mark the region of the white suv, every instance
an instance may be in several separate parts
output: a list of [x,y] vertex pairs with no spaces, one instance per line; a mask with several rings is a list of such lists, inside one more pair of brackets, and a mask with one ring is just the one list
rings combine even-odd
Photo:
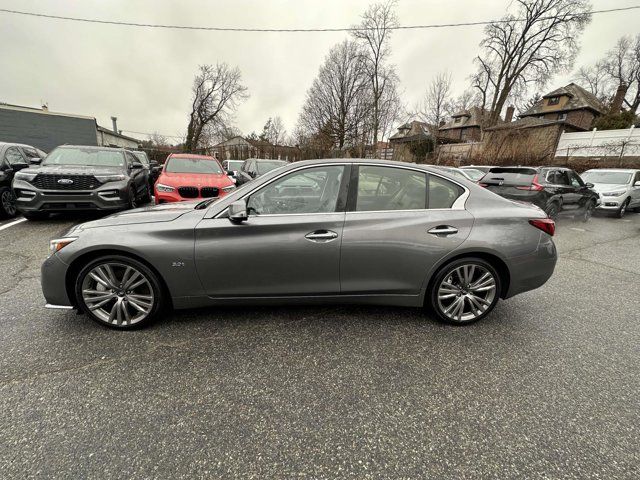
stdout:
[[596,209],[606,211],[613,211],[618,218],[622,218],[630,208],[640,212],[640,170],[632,169],[593,169],[584,172],[581,177],[584,181],[594,184],[593,189],[599,194],[600,202]]

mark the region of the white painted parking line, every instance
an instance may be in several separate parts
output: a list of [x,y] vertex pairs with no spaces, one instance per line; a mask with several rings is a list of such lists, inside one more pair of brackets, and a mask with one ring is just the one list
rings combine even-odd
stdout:
[[581,228],[574,227],[570,227],[570,229],[575,231],[582,232],[586,232],[586,230]]
[[25,218],[20,218],[4,225],[0,226],[0,231],[8,228],[17,224],[27,221],[27,219]]

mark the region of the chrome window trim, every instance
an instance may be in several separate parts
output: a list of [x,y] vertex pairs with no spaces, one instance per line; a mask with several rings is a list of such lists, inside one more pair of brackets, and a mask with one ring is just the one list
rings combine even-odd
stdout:
[[[344,166],[348,165],[365,166],[373,166],[387,168],[396,168],[410,170],[429,175],[433,175],[455,184],[463,189],[463,193],[456,199],[451,208],[425,209],[397,210],[390,210],[351,212],[328,212],[306,213],[277,214],[249,215],[249,217],[297,216],[308,215],[329,215],[343,213],[382,213],[387,212],[436,211],[465,210],[465,205],[471,191],[468,188],[457,181],[432,171],[413,167],[409,165],[390,165],[382,163],[362,162],[347,162],[329,162],[303,166],[284,172],[270,180],[270,181],[248,192],[235,201],[240,201],[264,188],[286,175],[302,170],[326,166]],[[215,219],[220,218],[228,211],[228,206],[213,217]]]

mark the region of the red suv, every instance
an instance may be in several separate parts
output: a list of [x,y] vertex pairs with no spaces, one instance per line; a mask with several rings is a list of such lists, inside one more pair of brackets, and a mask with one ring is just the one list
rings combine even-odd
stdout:
[[220,163],[214,157],[192,154],[173,154],[169,155],[155,184],[155,200],[156,204],[181,201],[202,198],[211,198],[222,197],[235,188],[234,183],[223,169]]

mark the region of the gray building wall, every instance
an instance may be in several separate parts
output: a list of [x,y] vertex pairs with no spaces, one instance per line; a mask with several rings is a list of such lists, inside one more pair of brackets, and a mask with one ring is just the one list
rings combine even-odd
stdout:
[[76,117],[45,112],[23,110],[4,107],[0,104],[0,141],[20,143],[34,146],[43,150],[48,153],[57,146],[64,144],[88,145],[97,146],[96,125],[95,119],[84,117]]

